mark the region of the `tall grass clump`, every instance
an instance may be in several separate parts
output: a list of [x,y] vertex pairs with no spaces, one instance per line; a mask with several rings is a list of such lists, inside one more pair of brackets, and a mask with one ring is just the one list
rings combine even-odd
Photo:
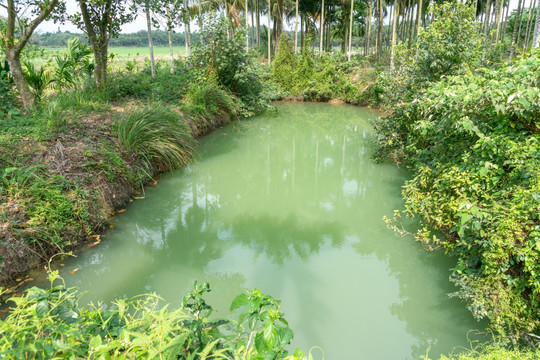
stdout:
[[197,136],[203,135],[216,128],[237,119],[239,115],[239,110],[241,106],[239,99],[214,83],[201,83],[192,85],[187,92],[182,109],[189,115],[193,133]]
[[131,152],[142,159],[148,169],[157,166],[159,170],[177,169],[187,164],[192,157],[195,147],[195,143],[187,126],[174,111],[161,105],[156,105],[143,109],[134,111],[120,118],[117,124],[118,140],[125,150]]

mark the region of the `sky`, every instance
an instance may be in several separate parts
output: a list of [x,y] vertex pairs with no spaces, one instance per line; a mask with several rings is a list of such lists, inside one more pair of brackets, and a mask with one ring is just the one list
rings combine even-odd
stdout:
[[[72,24],[68,22],[63,25],[57,24],[51,21],[47,22],[44,22],[39,25],[37,29],[37,33],[56,32],[60,29],[61,31],[82,32]],[[146,21],[144,15],[139,15],[133,22],[122,26],[122,33],[131,33],[146,29]],[[75,13],[78,9],[78,3],[74,0],[66,0],[68,13]],[[519,0],[510,0],[510,11],[516,8]],[[191,21],[191,30],[194,31],[198,30],[197,21]],[[4,8],[0,8],[0,16],[6,16],[6,12]],[[529,6],[531,0],[524,0],[527,7]],[[261,18],[261,22],[265,24],[267,20]],[[183,26],[175,30],[184,31]],[[5,1],[1,0],[2,4]]]

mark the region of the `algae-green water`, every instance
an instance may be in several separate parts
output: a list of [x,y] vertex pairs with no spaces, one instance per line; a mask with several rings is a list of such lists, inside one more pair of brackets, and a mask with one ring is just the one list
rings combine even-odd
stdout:
[[[233,123],[200,140],[198,158],[186,169],[161,176],[156,186],[146,187],[145,192],[112,220],[114,226],[95,247],[82,251],[77,258],[64,260],[60,272],[68,284],[89,292],[81,301],[109,300],[154,291],[174,306],[180,306],[182,296],[192,288],[194,280],[210,282],[212,290],[207,301],[219,310],[216,316],[227,315],[231,300],[246,289],[257,288],[282,301],[282,310],[295,334],[292,346],[306,350],[320,346],[329,360],[354,359],[416,359],[426,353],[433,357],[467,345],[468,331],[483,327],[475,321],[460,301],[446,296],[457,289],[448,281],[452,262],[444,254],[427,252],[410,237],[400,237],[385,226],[383,215],[392,216],[394,209],[402,209],[401,188],[408,174],[391,164],[377,164],[370,158],[373,148],[369,119],[378,116],[366,109],[341,105],[284,103],[277,105],[277,112]],[[315,359],[321,359],[320,350],[314,350]]]

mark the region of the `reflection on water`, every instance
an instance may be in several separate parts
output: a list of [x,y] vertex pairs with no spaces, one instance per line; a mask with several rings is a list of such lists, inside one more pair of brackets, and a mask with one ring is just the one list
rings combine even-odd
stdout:
[[[447,298],[446,294],[454,290],[448,281],[450,262],[440,254],[424,253],[411,238],[400,238],[385,227],[382,217],[401,207],[400,188],[406,175],[390,164],[375,164],[368,158],[371,151],[367,119],[374,114],[358,108],[317,104],[278,104],[279,114],[236,123],[217,131],[201,141],[199,159],[187,169],[164,176],[157,186],[146,189],[146,198],[135,202],[114,219],[115,229],[107,234],[101,244],[80,254],[77,259],[66,261],[62,270],[68,284],[91,292],[82,300],[110,299],[145,292],[156,292],[177,306],[195,279],[210,282],[214,290],[208,300],[224,314],[233,298],[245,289],[255,287],[283,301],[283,309],[295,333],[295,345],[306,349],[318,345],[325,349],[326,359],[412,359],[426,353],[428,347],[432,356],[466,344],[467,331],[482,325],[474,322],[462,304]],[[73,276],[68,272],[75,268],[80,268]]]

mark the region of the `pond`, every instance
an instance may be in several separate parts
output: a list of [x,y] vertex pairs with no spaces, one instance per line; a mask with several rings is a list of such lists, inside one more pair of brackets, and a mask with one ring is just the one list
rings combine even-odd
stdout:
[[441,353],[450,353],[455,347],[468,346],[467,337],[471,329],[482,328],[458,300],[448,298],[447,294],[456,290],[448,280],[452,263],[443,253],[427,253],[410,237],[400,237],[386,227],[382,217],[404,207],[399,191],[408,174],[391,164],[377,164],[371,160],[372,146],[369,119],[378,116],[369,110],[346,105],[279,103],[278,112],[231,124],[202,139],[197,160],[184,170],[163,175],[156,186],[151,186],[121,214],[112,219],[114,229],[105,234],[101,243],[80,253],[78,257],[64,260],[60,272],[68,284],[90,292],[82,297],[82,303],[124,297],[146,292],[155,292],[177,307],[181,302],[181,297],[192,288],[194,280],[210,282],[212,290],[207,301],[219,310],[217,315],[226,315],[232,299],[246,289],[257,288],[282,301],[282,310],[295,334],[293,346],[308,350],[316,345],[324,349],[326,359],[415,359],[427,353],[433,357]]

